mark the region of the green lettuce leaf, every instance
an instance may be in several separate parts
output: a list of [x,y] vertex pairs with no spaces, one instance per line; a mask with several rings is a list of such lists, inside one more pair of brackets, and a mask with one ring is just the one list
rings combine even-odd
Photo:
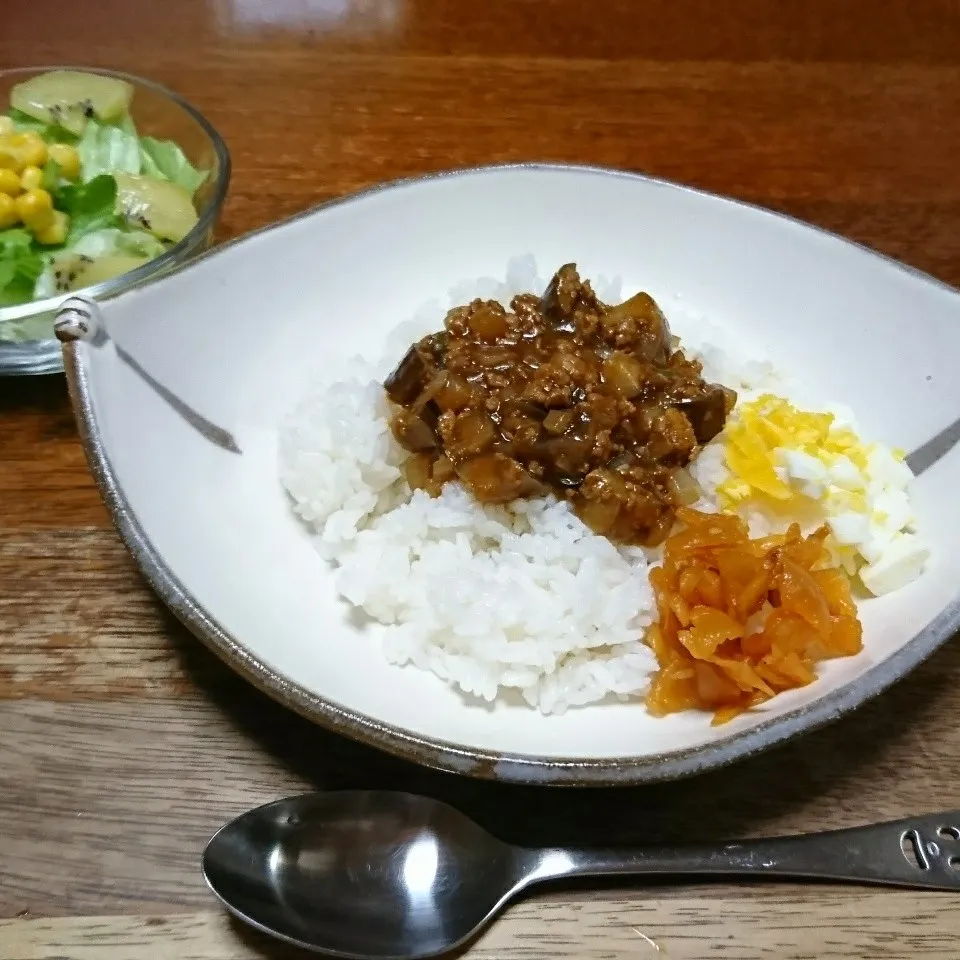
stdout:
[[177,183],[193,195],[207,175],[196,169],[175,142],[151,137],[139,137],[132,119],[126,117],[117,124],[101,124],[94,120],[89,121],[78,143],[83,179],[88,180],[105,173],[122,172],[137,175],[142,174]]
[[18,132],[27,132],[32,131],[38,133],[46,142],[51,143],[55,142],[75,145],[77,141],[77,136],[56,124],[49,124],[34,118],[20,111],[11,108],[6,113],[13,121],[14,125]]
[[104,174],[121,172],[133,174],[141,174],[142,167],[140,143],[135,131],[111,124],[101,124],[94,120],[89,120],[77,145],[81,163],[81,176],[84,181],[90,181]]
[[6,306],[28,302],[34,298],[34,289],[37,279],[43,271],[47,258],[43,250],[33,239],[29,232],[21,228],[12,228],[0,231],[0,305]]
[[182,187],[192,196],[207,177],[207,173],[194,167],[180,148],[175,142],[167,140],[162,141],[152,137],[146,136],[140,138],[142,173],[147,174],[176,183]]
[[92,231],[107,228],[121,228],[125,222],[115,211],[117,188],[116,179],[108,174],[102,174],[85,183],[69,184],[61,184],[54,193],[54,203],[57,209],[65,211],[70,217],[70,230],[66,245],[70,246],[75,240]]

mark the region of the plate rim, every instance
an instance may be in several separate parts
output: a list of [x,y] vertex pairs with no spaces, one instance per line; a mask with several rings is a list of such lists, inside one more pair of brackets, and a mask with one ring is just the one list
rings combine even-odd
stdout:
[[[630,786],[682,779],[714,770],[768,750],[800,734],[810,732],[861,706],[908,674],[960,630],[960,594],[929,623],[887,659],[870,667],[862,676],[806,704],[716,742],[669,753],[605,758],[540,756],[467,747],[388,724],[319,696],[259,660],[209,614],[168,566],[153,545],[118,482],[97,425],[89,379],[88,344],[66,341],[62,346],[67,385],[81,442],[92,474],[117,531],[148,584],[183,625],[240,676],[279,703],[324,728],[422,766],[477,778],[532,785],[579,786]],[[112,304],[183,271],[197,269],[205,261],[268,232],[379,193],[443,179],[512,171],[585,173],[617,177],[691,193],[755,211],[824,234],[959,297],[960,291],[923,271],[818,226],[759,205],[639,173],[607,167],[551,163],[515,163],[456,168],[379,183],[330,200],[216,246],[164,276],[156,277],[111,299]]]

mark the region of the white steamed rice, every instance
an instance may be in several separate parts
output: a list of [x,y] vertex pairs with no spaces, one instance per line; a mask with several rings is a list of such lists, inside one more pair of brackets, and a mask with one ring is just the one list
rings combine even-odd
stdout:
[[[394,332],[378,365],[355,361],[348,375],[335,382],[317,379],[281,427],[279,439],[280,478],[300,519],[315,533],[318,551],[333,566],[337,592],[348,602],[385,627],[383,647],[389,661],[430,670],[468,695],[490,701],[519,693],[528,704],[548,714],[610,698],[626,699],[644,694],[657,661],[641,637],[655,614],[647,567],[657,556],[636,548],[619,548],[589,530],[564,503],[549,497],[516,502],[508,508],[480,506],[456,484],[448,484],[439,498],[410,492],[399,470],[406,454],[391,438],[388,405],[380,383],[416,337],[440,328],[447,308],[478,296],[500,300],[506,306],[515,293],[545,288],[531,256],[510,261],[505,282],[483,279],[451,289],[448,306],[434,303]],[[736,362],[717,329],[694,317],[667,312],[686,352],[701,357],[706,376],[750,395],[774,382],[769,364]],[[719,455],[708,448],[698,478],[709,494],[718,478]],[[602,300],[619,302],[621,282],[599,279],[593,284]]]

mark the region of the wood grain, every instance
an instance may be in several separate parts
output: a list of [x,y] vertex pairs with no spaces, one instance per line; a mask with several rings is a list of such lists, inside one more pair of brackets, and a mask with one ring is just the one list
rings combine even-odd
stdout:
[[[227,238],[369,183],[449,167],[503,161],[553,160],[625,167],[726,193],[807,219],[960,285],[960,10],[953,0],[605,0],[323,0],[166,0],[165,4],[102,0],[94,5],[35,0],[4,9],[0,67],[83,61],[148,75],[175,88],[201,108],[229,140],[235,176],[219,233]],[[248,688],[178,626],[145,587],[112,529],[86,467],[60,377],[0,383],[0,960],[93,960],[285,958],[300,956],[237,927],[217,910],[200,877],[197,858],[207,837],[226,819],[251,805],[304,789],[359,786],[411,788],[453,801],[508,839],[550,843],[722,838],[816,829],[960,806],[955,760],[960,750],[960,646],[949,646],[897,687],[844,721],[769,754],[691,782],[640,790],[546,792],[471,782],[415,768],[312,727]],[[718,884],[704,887],[635,886],[559,891],[518,904],[466,953],[481,960],[781,958],[953,960],[960,928],[956,897],[834,888]]]
[[[913,960],[918,956],[932,960],[956,960],[955,936],[942,923],[943,913],[954,905],[955,899],[942,894],[929,897],[918,912],[896,893],[861,893],[811,892],[800,902],[789,887],[754,891],[750,897],[665,896],[660,893],[612,895],[601,901],[583,895],[575,898],[553,896],[516,905],[469,950],[470,960],[503,960],[515,957],[548,957],[555,960],[696,960],[718,955],[727,960],[846,960],[851,957],[890,960]],[[292,948],[278,948],[233,923],[222,914],[205,912],[132,917],[120,916],[71,919],[0,921],[0,943],[6,938],[9,960],[124,960],[141,955],[156,960],[255,960],[267,953],[278,960],[306,960],[308,954]],[[821,921],[815,928],[809,924],[812,911]]]

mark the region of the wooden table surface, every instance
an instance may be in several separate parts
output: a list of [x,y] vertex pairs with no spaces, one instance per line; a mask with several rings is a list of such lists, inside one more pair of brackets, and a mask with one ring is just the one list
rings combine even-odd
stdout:
[[[622,166],[761,203],[824,225],[960,286],[960,10],[954,0],[205,0],[63,2],[33,0],[3,6],[0,67],[63,62],[109,66],[151,76],[190,98],[225,135],[234,158],[234,177],[222,233],[233,236],[339,194],[389,178],[462,165],[538,159]],[[414,768],[322,732],[252,691],[179,627],[146,588],[111,527],[85,465],[61,378],[0,382],[0,959],[92,960],[288,958],[301,955],[229,923],[205,888],[197,866],[204,841],[222,822],[252,805],[314,787],[400,787],[451,799],[508,837],[557,843],[720,838],[838,826],[960,806],[960,647],[951,644],[895,689],[842,722],[768,755],[695,781],[641,790],[549,792],[464,781]],[[472,960],[844,958],[956,959],[960,954],[960,897],[784,884],[687,886],[654,885],[554,892],[516,906],[466,953]]]

